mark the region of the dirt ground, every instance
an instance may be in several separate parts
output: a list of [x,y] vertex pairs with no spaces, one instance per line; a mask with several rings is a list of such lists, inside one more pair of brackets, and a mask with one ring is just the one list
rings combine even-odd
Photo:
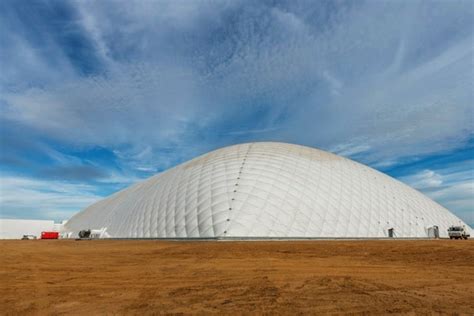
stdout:
[[474,241],[434,240],[414,241],[377,240],[367,241],[266,241],[252,242],[208,241],[192,242],[112,240],[107,241],[38,240],[34,241],[0,241],[0,314],[12,315],[43,314],[192,314],[377,314],[474,314]]

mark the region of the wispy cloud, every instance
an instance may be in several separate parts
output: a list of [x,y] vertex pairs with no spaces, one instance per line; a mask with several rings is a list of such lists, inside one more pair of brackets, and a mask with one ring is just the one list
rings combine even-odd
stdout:
[[82,208],[98,200],[102,197],[94,193],[96,189],[92,186],[83,184],[72,184],[64,182],[15,177],[2,177],[0,183],[0,214],[2,218],[16,218],[21,217],[25,218],[52,219],[58,220],[67,219],[73,214]]
[[426,189],[439,188],[443,183],[443,177],[439,174],[431,170],[423,170],[423,171],[405,178],[401,179],[409,182],[412,187],[420,189]]
[[423,170],[410,176],[402,177],[401,180],[410,185],[418,189],[447,208],[454,211],[468,223],[474,223],[474,161],[466,161],[454,167],[450,167],[433,170]]

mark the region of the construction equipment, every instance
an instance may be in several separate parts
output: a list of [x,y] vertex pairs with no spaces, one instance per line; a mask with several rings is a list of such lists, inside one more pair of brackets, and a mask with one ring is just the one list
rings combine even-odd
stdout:
[[89,229],[81,230],[78,235],[79,235],[79,239],[95,239],[106,238],[110,236],[106,233],[107,228],[105,227],[104,227],[100,229]]
[[44,231],[42,232],[41,233],[41,239],[58,239],[59,237],[59,232],[49,231]]
[[80,240],[81,239],[86,239],[90,238],[91,232],[91,230],[89,229],[87,230],[81,230],[78,235],[79,235]]
[[451,240],[452,239],[468,239],[470,236],[470,234],[466,231],[465,226],[452,226],[448,228],[448,234]]

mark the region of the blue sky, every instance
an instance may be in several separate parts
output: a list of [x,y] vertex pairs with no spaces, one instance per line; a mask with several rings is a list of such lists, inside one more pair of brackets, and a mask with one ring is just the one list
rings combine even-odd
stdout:
[[370,165],[422,191],[469,223],[474,223],[474,64],[474,2],[469,1],[65,1],[0,1],[0,217],[64,219],[104,196],[212,149],[247,141],[282,141],[321,148]]

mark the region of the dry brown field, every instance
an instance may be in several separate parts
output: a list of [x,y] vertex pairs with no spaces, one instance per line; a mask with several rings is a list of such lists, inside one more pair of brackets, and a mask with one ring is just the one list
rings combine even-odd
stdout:
[[370,315],[393,314],[443,314],[474,315],[474,241],[441,240],[265,241],[240,242],[212,241],[189,242],[141,240],[104,240],[84,241],[62,240],[37,240],[33,241],[0,241],[0,313],[7,315],[88,315],[209,314],[247,315],[252,314],[366,314]]

